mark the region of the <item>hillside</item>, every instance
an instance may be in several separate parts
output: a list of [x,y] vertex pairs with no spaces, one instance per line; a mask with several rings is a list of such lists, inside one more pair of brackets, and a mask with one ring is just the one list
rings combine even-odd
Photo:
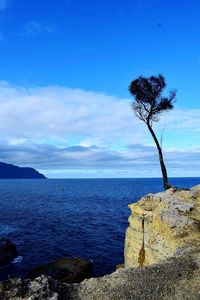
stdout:
[[0,162],[0,179],[45,179],[46,177],[33,168],[25,167],[20,167],[10,164],[8,164]]

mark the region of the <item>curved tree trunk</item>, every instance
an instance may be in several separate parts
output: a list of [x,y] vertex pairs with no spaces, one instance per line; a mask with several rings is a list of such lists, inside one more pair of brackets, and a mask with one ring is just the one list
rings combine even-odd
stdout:
[[148,123],[147,122],[147,126],[152,136],[157,147],[161,169],[163,178],[163,183],[165,191],[166,190],[170,188],[170,184],[169,186],[167,171],[164,163],[163,153],[162,155],[162,150],[159,143],[157,138],[150,124]]

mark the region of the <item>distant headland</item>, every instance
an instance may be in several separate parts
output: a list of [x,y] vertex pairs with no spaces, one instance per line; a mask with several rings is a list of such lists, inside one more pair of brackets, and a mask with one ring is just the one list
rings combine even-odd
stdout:
[[0,162],[0,179],[46,179],[46,177],[33,168],[27,167],[21,167],[6,163]]

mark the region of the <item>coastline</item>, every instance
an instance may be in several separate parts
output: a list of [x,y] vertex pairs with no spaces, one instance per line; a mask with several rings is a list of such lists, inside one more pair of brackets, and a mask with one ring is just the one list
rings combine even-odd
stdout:
[[[52,278],[43,275],[32,281],[28,280],[12,279],[1,285],[1,289],[4,299],[12,299],[11,297],[22,297],[18,299],[42,299],[97,300],[116,300],[121,299],[125,300],[138,299],[199,299],[200,261],[200,233],[199,229],[200,215],[200,186],[197,186],[187,191],[183,190],[178,191],[171,189],[165,192],[148,195],[132,206],[130,206],[134,218],[141,228],[141,222],[137,222],[137,218],[143,217],[144,213],[149,214],[157,214],[159,211],[160,222],[159,226],[153,226],[151,217],[149,224],[154,229],[145,241],[145,254],[144,267],[139,266],[138,251],[135,251],[136,255],[129,257],[129,252],[132,253],[132,247],[129,232],[126,237],[125,256],[125,268],[118,270],[111,274],[103,277],[87,279],[80,283],[72,284],[60,283]],[[165,234],[165,244],[161,242],[158,247],[156,256],[150,253],[155,250],[152,240],[156,234],[160,241]],[[24,286],[23,294],[13,296],[13,292],[17,293]],[[138,234],[138,244],[141,243],[141,234]],[[165,245],[171,246],[171,251],[170,253]],[[137,242],[135,235],[136,240],[131,239],[135,246]],[[159,223],[154,216],[153,219],[157,224]],[[130,225],[133,226],[132,220],[129,218]],[[166,212],[170,208],[170,215]],[[166,238],[166,233],[169,238],[169,242]],[[170,243],[172,236],[174,241]],[[17,284],[19,290],[15,289]],[[150,260],[153,256],[154,260]]]

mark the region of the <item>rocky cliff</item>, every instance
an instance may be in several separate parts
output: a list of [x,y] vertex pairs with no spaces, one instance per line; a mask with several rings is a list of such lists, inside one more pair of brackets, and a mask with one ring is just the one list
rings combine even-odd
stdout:
[[129,226],[126,233],[125,246],[125,267],[137,267],[148,266],[162,261],[169,257],[177,256],[195,249],[199,249],[200,243],[200,185],[188,190],[174,189],[172,188],[162,193],[153,194],[149,194],[136,203],[128,205],[131,210],[131,215],[129,218]]
[[17,299],[38,300],[42,299],[81,300],[180,300],[200,300],[200,185],[189,190],[182,190],[170,189],[166,192],[155,194],[150,194],[143,198],[137,203],[129,205],[132,213],[129,219],[129,226],[126,233],[125,246],[125,268],[119,270],[109,275],[103,277],[87,279],[80,283],[72,284],[65,284],[43,275],[33,280],[12,279],[0,284],[0,299],[5,300]]

